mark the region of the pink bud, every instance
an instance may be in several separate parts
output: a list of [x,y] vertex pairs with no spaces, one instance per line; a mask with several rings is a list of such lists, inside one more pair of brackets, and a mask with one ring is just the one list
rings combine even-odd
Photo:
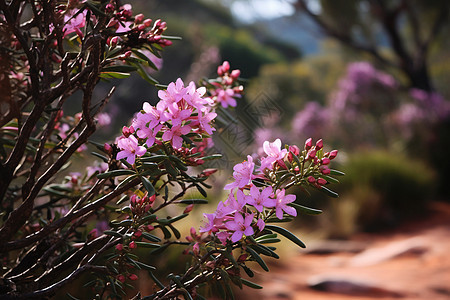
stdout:
[[145,19],[143,22],[143,23],[146,27],[150,27],[152,22],[152,20],[150,19]]
[[188,213],[192,211],[194,206],[194,204],[189,204],[191,205],[188,205],[185,209],[183,213]]
[[116,278],[118,278],[116,279],[123,283],[125,282],[125,276],[121,274],[119,276],[118,274]]
[[110,39],[110,43],[109,44],[111,48],[115,48],[117,46],[118,40],[118,38],[119,37],[115,36]]
[[123,245],[122,244],[118,244],[115,246],[116,250],[121,251],[123,250]]
[[137,26],[137,30],[140,31],[144,31],[147,26],[144,25],[146,24],[141,24]]
[[224,73],[223,70],[222,66],[218,66],[217,71],[217,72],[219,76],[223,76]]
[[235,78],[235,80],[239,78],[241,71],[237,69],[235,70],[233,70],[230,75],[234,80]]
[[316,154],[317,151],[314,149],[313,149],[309,151],[307,157],[312,159],[315,158]]
[[308,138],[305,142],[305,149],[308,150],[312,147],[312,138]]
[[104,145],[104,149],[106,153],[111,154],[112,154],[112,148],[110,144],[106,143]]
[[321,166],[320,169],[322,173],[322,174],[327,175],[329,175],[331,171],[327,166]]
[[324,165],[328,165],[330,163],[330,159],[326,157],[324,157],[323,159],[322,157],[321,163]]
[[195,243],[193,246],[193,251],[196,256],[198,256],[200,252],[200,250],[199,243]]
[[131,242],[130,242],[128,246],[129,246],[130,249],[136,249],[137,247],[136,243],[133,241]]
[[315,179],[313,176],[309,176],[307,179],[309,183],[315,183],[316,180]]
[[224,73],[227,73],[230,69],[230,65],[228,61],[224,61],[222,65],[222,69]]
[[131,280],[134,281],[138,279],[138,276],[135,274],[131,274],[127,277]]
[[147,225],[146,228],[147,231],[151,231],[154,230],[155,227],[152,225]]
[[324,185],[328,182],[326,180],[322,178],[318,178],[317,181],[318,184],[320,185]]
[[324,140],[320,139],[316,142],[316,149],[319,150],[323,148],[323,141]]
[[338,152],[338,150],[332,150],[329,155],[329,159],[331,160],[335,158],[337,156]]
[[144,15],[143,14],[139,14],[135,16],[135,23],[138,24],[142,22],[144,18]]
[[123,126],[122,131],[123,136],[128,137],[129,137],[131,133],[129,128],[125,126]]
[[134,194],[130,197],[130,201],[132,205],[135,205],[136,203],[136,197],[138,197]]
[[127,51],[126,53],[125,51],[124,58],[128,58],[131,57],[132,53],[131,51]]
[[137,230],[134,234],[135,237],[139,238],[142,234],[143,233],[139,230]]
[[299,147],[295,145],[291,145],[293,146],[289,146],[289,151],[291,152],[295,155],[299,155],[300,151]]
[[190,235],[193,237],[197,236],[196,235],[196,229],[193,227],[191,227],[190,230]]

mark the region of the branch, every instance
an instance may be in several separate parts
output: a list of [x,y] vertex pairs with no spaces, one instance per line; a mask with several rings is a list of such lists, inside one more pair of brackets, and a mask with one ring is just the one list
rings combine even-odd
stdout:
[[392,66],[396,67],[395,63],[382,56],[375,47],[368,45],[364,45],[357,42],[348,34],[337,31],[333,27],[329,25],[316,14],[313,13],[308,7],[305,0],[297,0],[295,7],[300,10],[304,12],[313,19],[320,28],[328,35],[340,41],[344,44],[354,49],[366,52],[370,54],[380,62],[388,66]]
[[[107,194],[78,210],[69,212],[67,215],[44,227],[38,232],[32,234],[23,239],[15,241],[0,243],[0,253],[23,248],[43,238],[57,229],[63,227],[70,222],[75,219],[82,216],[90,211],[93,211],[98,209],[110,201],[124,192],[140,183],[140,178],[136,178]],[[90,189],[83,198],[91,197],[97,193],[101,184],[99,184]]]
[[18,296],[17,298],[22,299],[30,299],[37,298],[41,299],[49,297],[53,295],[60,289],[67,284],[72,282],[82,274],[86,271],[93,271],[101,273],[107,273],[109,272],[107,268],[103,266],[85,265],[75,270],[69,275],[64,279],[50,286],[43,289],[31,292],[30,293]]

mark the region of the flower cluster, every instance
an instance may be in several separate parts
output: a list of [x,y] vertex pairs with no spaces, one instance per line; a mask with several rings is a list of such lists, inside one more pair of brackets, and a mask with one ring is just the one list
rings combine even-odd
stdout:
[[236,243],[244,236],[251,236],[265,228],[266,223],[274,220],[274,216],[280,220],[288,216],[297,216],[297,212],[292,203],[297,199],[295,195],[286,193],[286,189],[292,185],[308,184],[316,188],[321,188],[328,182],[323,178],[332,172],[328,167],[329,162],[337,156],[337,150],[324,153],[322,140],[318,140],[313,147],[312,139],[307,139],[302,153],[296,145],[281,148],[281,141],[278,139],[273,142],[265,141],[263,147],[265,154],[260,160],[260,165],[258,169],[251,156],[247,156],[247,160],[234,166],[233,182],[225,186],[224,190],[230,190],[228,198],[224,201],[219,203],[215,213],[203,214],[207,220],[206,224],[200,228],[200,232],[207,232],[216,236],[224,245],[229,241]]
[[212,93],[211,100],[216,104],[218,104],[225,108],[229,106],[236,107],[237,103],[235,98],[240,98],[243,91],[243,87],[237,81],[240,75],[240,70],[236,69],[234,70],[230,70],[230,65],[228,61],[224,61],[223,64],[218,67],[217,72],[219,77],[216,81],[212,83],[216,88]]
[[168,143],[176,150],[181,150],[184,141],[183,136],[190,134],[200,136],[211,135],[215,129],[212,125],[212,122],[217,115],[213,110],[210,99],[203,97],[207,91],[205,87],[196,88],[195,84],[192,82],[186,87],[180,78],[174,83],[170,83],[166,90],[159,91],[158,95],[160,100],[155,107],[146,102],[143,104],[143,110],[136,115],[130,127],[124,127],[122,136],[117,140],[117,144],[120,150],[116,158],[121,159],[125,158],[129,164],[134,164],[136,158],[144,155],[149,148],[156,144]]

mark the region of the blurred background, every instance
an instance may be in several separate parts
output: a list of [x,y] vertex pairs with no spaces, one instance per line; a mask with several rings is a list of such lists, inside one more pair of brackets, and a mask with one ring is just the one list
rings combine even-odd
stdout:
[[[353,240],[366,233],[386,235],[411,222],[418,224],[426,219],[448,210],[450,199],[447,176],[450,160],[450,26],[449,0],[195,0],[186,1],[164,0],[132,0],[134,13],[141,12],[154,20],[161,18],[168,23],[167,34],[183,38],[164,50],[162,59],[154,59],[162,68],[152,75],[165,85],[180,77],[186,82],[216,75],[216,67],[227,59],[233,69],[240,69],[246,91],[233,113],[238,123],[220,124],[213,150],[223,153],[223,159],[208,167],[224,168],[212,180],[216,188],[210,195],[211,207],[198,212],[198,217],[222,199],[221,189],[229,177],[232,166],[250,154],[259,151],[263,141],[281,138],[282,143],[302,145],[306,138],[323,139],[327,150],[339,149],[339,156],[333,167],[346,172],[339,185],[331,186],[341,196],[337,199],[330,199],[315,191],[310,198],[298,192],[297,202],[324,210],[322,215],[314,217],[300,216],[293,229],[305,237],[306,245],[320,239]],[[157,90],[135,75],[130,79],[117,83],[118,87],[108,111],[114,122],[97,136],[97,140],[112,140],[145,102],[155,103]],[[448,285],[437,283],[441,292],[434,295],[450,296]],[[109,84],[96,90],[100,95],[104,94]]]

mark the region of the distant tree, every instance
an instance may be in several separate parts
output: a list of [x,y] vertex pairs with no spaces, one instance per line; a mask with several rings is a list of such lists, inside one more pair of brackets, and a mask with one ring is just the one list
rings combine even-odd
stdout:
[[[444,27],[448,26],[449,20],[450,1],[444,0],[348,0],[344,1],[326,0],[296,0],[293,4],[297,11],[307,14],[321,29],[325,34],[354,49],[369,53],[378,61],[389,68],[394,68],[401,71],[409,81],[408,86],[428,91],[433,91],[433,84],[430,78],[429,67],[429,56],[431,46],[436,42],[443,32]],[[386,47],[390,48],[391,52],[382,51]]]

